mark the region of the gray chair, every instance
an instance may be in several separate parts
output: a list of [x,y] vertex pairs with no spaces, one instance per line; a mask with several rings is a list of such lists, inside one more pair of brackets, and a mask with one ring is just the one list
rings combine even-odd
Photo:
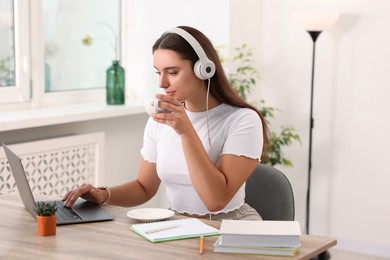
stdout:
[[295,216],[295,210],[293,190],[289,181],[282,172],[271,166],[263,164],[259,164],[247,181],[245,190],[246,192],[245,202],[257,210],[257,211],[264,220],[294,220]]

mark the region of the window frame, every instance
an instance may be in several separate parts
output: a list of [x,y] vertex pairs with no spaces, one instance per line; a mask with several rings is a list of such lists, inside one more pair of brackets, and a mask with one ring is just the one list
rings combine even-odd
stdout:
[[[105,97],[106,91],[104,87],[100,89],[73,90],[57,92],[50,92],[46,93],[44,87],[45,83],[44,60],[44,48],[43,15],[43,0],[38,1],[34,0],[34,4],[31,9],[31,13],[32,17],[31,22],[31,33],[36,36],[38,40],[32,41],[32,53],[38,54],[31,64],[33,73],[32,74],[32,87],[33,93],[32,106],[34,107],[62,105],[77,103],[105,102]],[[120,0],[120,14],[121,20],[120,22],[121,30],[123,30],[125,18],[126,3],[127,1]],[[123,57],[126,57],[127,49],[124,47],[127,46],[125,37],[121,37],[121,57],[120,57],[122,65],[126,68]]]

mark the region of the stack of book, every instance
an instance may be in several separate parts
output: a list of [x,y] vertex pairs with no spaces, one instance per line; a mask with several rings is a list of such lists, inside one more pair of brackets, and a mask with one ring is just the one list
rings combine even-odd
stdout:
[[294,256],[300,246],[300,239],[301,231],[299,222],[295,221],[257,221],[235,220],[223,220],[220,229],[220,236],[214,245],[214,252],[225,253],[236,253],[259,254],[267,255],[290,256]]

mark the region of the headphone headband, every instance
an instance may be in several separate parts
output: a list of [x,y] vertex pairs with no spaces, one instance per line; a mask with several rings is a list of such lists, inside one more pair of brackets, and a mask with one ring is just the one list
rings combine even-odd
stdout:
[[173,33],[177,34],[186,40],[191,46],[192,47],[199,58],[199,60],[195,63],[194,68],[194,72],[197,77],[203,80],[208,79],[210,79],[215,73],[215,65],[207,56],[205,52],[198,41],[189,33],[183,29],[176,27],[170,29],[164,33]]

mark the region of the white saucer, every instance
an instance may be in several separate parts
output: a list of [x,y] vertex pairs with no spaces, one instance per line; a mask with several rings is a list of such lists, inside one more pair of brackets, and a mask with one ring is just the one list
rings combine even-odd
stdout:
[[176,214],[172,211],[167,209],[155,208],[141,208],[137,209],[131,210],[127,212],[127,216],[130,218],[138,220],[142,222],[147,222],[163,220],[171,217],[175,215]]

